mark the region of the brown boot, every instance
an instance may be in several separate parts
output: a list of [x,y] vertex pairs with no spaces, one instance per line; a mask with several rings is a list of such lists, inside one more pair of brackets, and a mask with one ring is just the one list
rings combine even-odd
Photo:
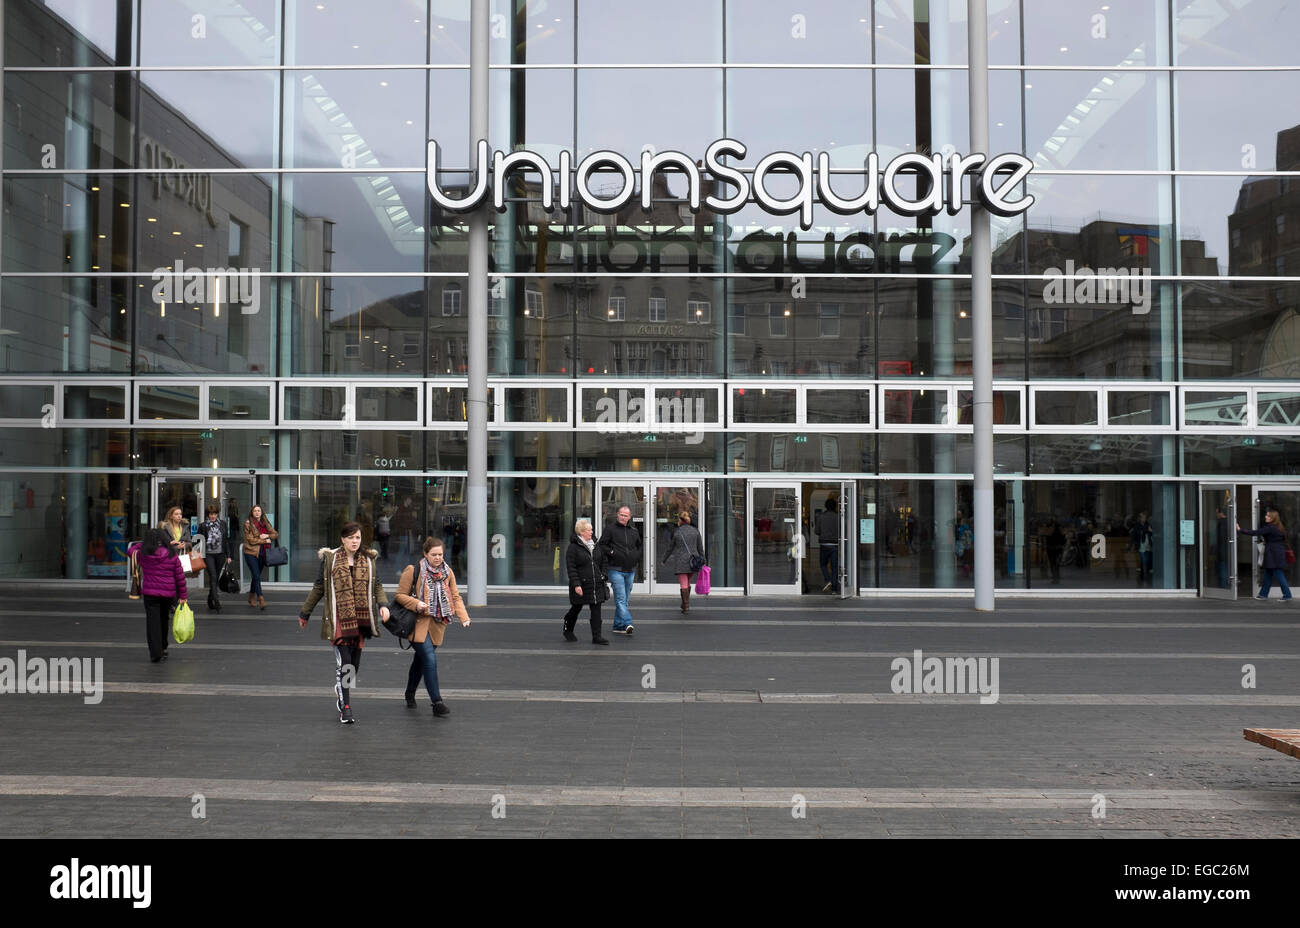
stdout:
[[680,608],[682,613],[687,613],[689,609],[690,587],[680,589],[681,600],[681,604]]
[[260,594],[257,598],[259,608],[264,611],[266,607],[265,599]]
[[251,591],[248,597],[248,603],[250,607],[256,606],[255,596]]

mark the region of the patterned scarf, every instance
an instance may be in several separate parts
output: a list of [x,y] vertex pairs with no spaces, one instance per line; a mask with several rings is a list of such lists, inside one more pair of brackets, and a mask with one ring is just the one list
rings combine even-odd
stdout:
[[346,551],[339,549],[335,552],[332,571],[336,618],[334,639],[357,637],[361,634],[360,629],[361,622],[371,625],[369,602],[370,588],[370,560],[360,551],[356,552],[354,566],[348,568]]
[[425,593],[423,600],[430,605],[430,615],[438,622],[449,623],[452,615],[452,609],[449,599],[446,582],[451,570],[445,565],[437,569],[432,568],[426,558],[422,558],[420,579],[421,587]]

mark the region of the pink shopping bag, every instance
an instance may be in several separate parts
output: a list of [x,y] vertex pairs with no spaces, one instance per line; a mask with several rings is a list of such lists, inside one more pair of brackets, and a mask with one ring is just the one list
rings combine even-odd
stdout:
[[699,595],[707,595],[710,590],[710,569],[708,565],[703,565],[699,569],[695,586],[695,592]]

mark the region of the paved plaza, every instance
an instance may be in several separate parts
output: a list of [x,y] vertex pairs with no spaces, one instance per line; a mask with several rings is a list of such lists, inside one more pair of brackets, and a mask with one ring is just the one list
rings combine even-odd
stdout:
[[[307,632],[296,627],[300,592],[274,592],[264,613],[233,599],[217,617],[195,596],[198,636],[159,665],[148,662],[142,607],[117,590],[9,589],[0,604],[0,659],[102,658],[102,696],[5,692],[5,749],[0,755],[0,833],[15,837],[325,837],[339,834],[339,803],[348,803],[348,833],[371,836],[562,837],[1141,837],[1300,836],[1300,762],[1243,740],[1243,727],[1300,728],[1300,610],[1274,602],[1225,604],[1187,598],[1000,600],[995,614],[978,614],[967,600],[695,598],[685,619],[667,598],[633,597],[636,633],[595,648],[585,635],[572,645],[560,639],[564,595],[494,594],[467,630],[454,625],[439,653],[439,674],[451,717],[435,720],[423,692],[416,710],[401,699],[409,657],[387,637],[367,647],[352,702],[358,724],[339,725],[333,703],[333,658],[315,615]],[[921,678],[894,669],[918,651],[926,658],[972,658],[998,670],[994,693],[899,692]]]

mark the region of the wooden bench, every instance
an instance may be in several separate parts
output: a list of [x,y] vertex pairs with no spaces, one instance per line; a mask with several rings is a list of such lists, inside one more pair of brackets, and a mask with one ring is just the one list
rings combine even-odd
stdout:
[[1296,758],[1300,758],[1300,729],[1259,729],[1249,728],[1244,730],[1245,739]]

